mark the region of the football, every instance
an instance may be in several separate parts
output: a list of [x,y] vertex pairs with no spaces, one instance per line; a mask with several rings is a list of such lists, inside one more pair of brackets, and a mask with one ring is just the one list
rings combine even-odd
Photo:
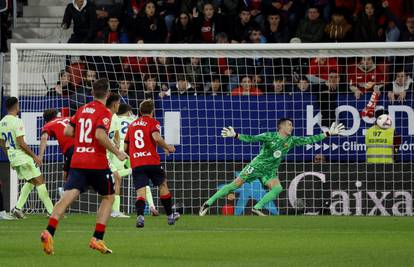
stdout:
[[391,115],[386,114],[382,114],[384,115],[381,115],[377,118],[376,123],[381,129],[387,129],[391,127],[392,125],[392,120],[390,116]]

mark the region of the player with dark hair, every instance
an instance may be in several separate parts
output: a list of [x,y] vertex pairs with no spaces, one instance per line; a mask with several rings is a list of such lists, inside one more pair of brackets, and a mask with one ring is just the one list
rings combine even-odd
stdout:
[[[58,117],[58,111],[55,109],[49,109],[44,111],[43,118],[45,123],[42,129],[41,139],[40,144],[40,149],[39,155],[40,159],[43,159],[46,150],[48,138],[51,137],[57,140],[59,147],[61,151],[64,156],[64,167],[63,165],[64,181],[66,182],[70,166],[71,159],[74,151],[74,137],[69,137],[64,135],[64,130],[70,121],[70,117]],[[60,198],[63,194],[63,187],[58,188]]]
[[0,122],[0,146],[7,155],[10,162],[11,166],[17,173],[18,178],[26,181],[21,189],[19,197],[15,207],[11,212],[17,219],[23,219],[25,216],[22,210],[31,191],[36,187],[38,195],[45,206],[48,213],[50,214],[53,208],[53,204],[50,198],[45,184],[43,175],[41,174],[40,167],[42,163],[41,159],[36,155],[26,143],[24,139],[25,133],[24,127],[22,119],[17,117],[19,112],[20,112],[18,99],[15,97],[9,97],[6,101],[6,108],[8,113]]
[[114,199],[114,183],[113,178],[106,155],[106,150],[109,150],[117,156],[119,160],[125,160],[127,156],[124,151],[119,151],[110,140],[108,135],[112,114],[105,106],[107,98],[109,97],[109,82],[105,79],[100,79],[93,84],[92,93],[94,100],[78,109],[76,113],[70,120],[64,131],[65,136],[75,136],[74,153],[72,159],[67,181],[64,187],[65,191],[62,198],[57,202],[50,217],[47,229],[41,233],[41,241],[44,252],[49,255],[54,254],[53,239],[59,220],[64,214],[67,208],[90,186],[101,196],[101,203],[97,213],[95,230],[89,244],[90,248],[97,250],[103,254],[113,253],[106,246],[103,239],[107,222],[110,216]]
[[137,198],[135,203],[137,214],[137,218],[136,227],[140,228],[144,227],[144,215],[146,190],[146,186],[149,185],[149,180],[151,180],[153,185],[159,187],[160,195],[160,200],[168,217],[168,224],[172,226],[180,215],[172,212],[172,197],[168,188],[166,176],[160,162],[160,157],[156,149],[157,145],[164,149],[167,155],[175,152],[175,146],[167,144],[160,134],[160,124],[157,120],[153,118],[154,112],[154,102],[151,100],[144,100],[139,107],[140,117],[133,122],[128,128],[125,140],[124,149],[129,154],[131,163],[133,180],[134,186],[137,193]]
[[344,129],[344,125],[333,123],[328,132],[322,133],[317,135],[306,137],[300,137],[292,136],[293,126],[292,120],[288,118],[282,118],[277,123],[278,132],[268,132],[254,136],[245,135],[236,133],[232,127],[223,127],[221,135],[226,138],[231,137],[244,142],[261,142],[261,149],[259,155],[254,158],[249,164],[245,166],[238,177],[231,183],[224,186],[202,205],[199,212],[199,216],[204,216],[215,201],[242,186],[244,182],[249,182],[259,179],[269,190],[257,204],[252,209],[253,214],[261,216],[267,216],[263,213],[262,209],[265,204],[276,199],[283,189],[278,178],[277,173],[279,166],[286,155],[294,146],[301,146],[313,143],[318,142],[331,135],[339,135]]

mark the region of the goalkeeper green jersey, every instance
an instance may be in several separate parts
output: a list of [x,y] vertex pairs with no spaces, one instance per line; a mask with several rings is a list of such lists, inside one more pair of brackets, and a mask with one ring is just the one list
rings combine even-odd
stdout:
[[0,122],[0,139],[5,140],[5,145],[7,150],[8,157],[12,167],[19,166],[33,161],[32,157],[27,154],[22,150],[17,142],[16,138],[21,136],[25,136],[25,132],[23,122],[21,119],[12,115],[6,115]]
[[277,132],[269,132],[254,136],[240,134],[238,139],[244,142],[260,142],[261,146],[260,153],[248,164],[252,167],[257,170],[268,172],[276,172],[286,155],[293,147],[297,146],[301,146],[321,141],[325,138],[325,134],[323,133],[317,135],[306,137],[301,137],[291,136],[283,137]]

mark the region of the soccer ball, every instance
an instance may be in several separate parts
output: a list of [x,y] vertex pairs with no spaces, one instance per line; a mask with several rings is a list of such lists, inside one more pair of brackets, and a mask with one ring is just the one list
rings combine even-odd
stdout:
[[390,116],[388,114],[384,114],[382,115],[381,115],[377,118],[376,123],[381,129],[386,129],[390,128],[392,124],[392,120]]

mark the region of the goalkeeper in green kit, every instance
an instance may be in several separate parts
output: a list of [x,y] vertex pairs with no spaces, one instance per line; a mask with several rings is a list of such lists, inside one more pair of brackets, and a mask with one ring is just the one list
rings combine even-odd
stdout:
[[335,121],[327,132],[307,137],[300,137],[292,136],[293,126],[292,120],[287,118],[281,118],[277,124],[278,132],[268,132],[254,136],[245,135],[236,133],[232,127],[223,128],[221,133],[224,138],[231,137],[244,142],[260,142],[261,146],[260,153],[248,165],[244,167],[239,176],[232,182],[224,186],[218,191],[201,206],[199,213],[200,216],[204,216],[208,211],[212,204],[218,199],[227,195],[242,186],[246,182],[250,183],[258,178],[269,190],[257,204],[252,209],[253,214],[261,216],[267,216],[263,213],[262,209],[265,204],[276,199],[283,189],[278,178],[277,173],[280,164],[290,150],[296,146],[301,146],[318,142],[329,136],[340,134],[344,129],[343,124],[336,124]]

